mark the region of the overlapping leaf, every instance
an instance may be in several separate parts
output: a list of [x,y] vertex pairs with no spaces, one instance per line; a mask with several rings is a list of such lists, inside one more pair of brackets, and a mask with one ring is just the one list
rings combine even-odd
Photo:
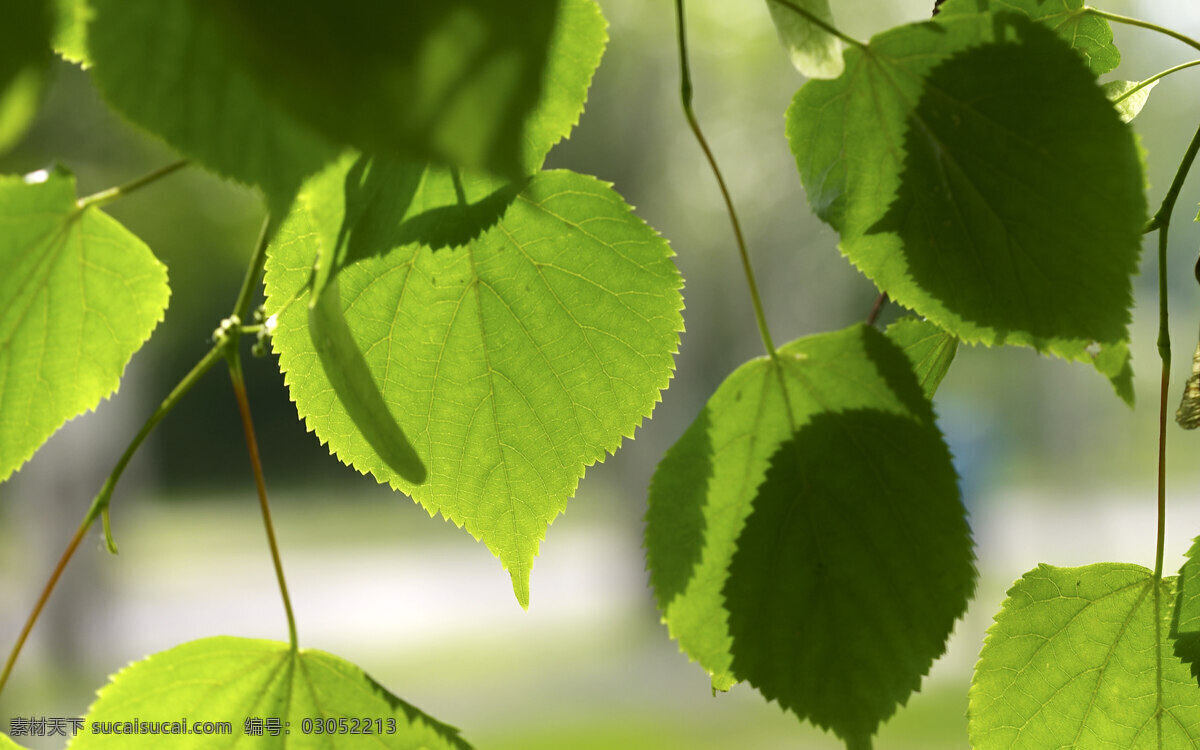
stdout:
[[912,317],[907,317],[897,321],[888,327],[886,334],[893,342],[903,350],[910,360],[918,380],[926,397],[931,400],[950,367],[957,353],[958,341],[954,336],[932,324]]
[[[592,0],[531,0],[514,13],[511,5],[493,0],[452,0],[437,3],[383,4],[370,0],[341,2],[334,14],[322,0],[279,0],[251,3],[221,0],[202,4],[231,30],[232,46],[264,86],[282,105],[338,142],[348,143],[363,151],[427,159],[519,178],[529,172],[527,120],[544,93],[557,94],[567,86],[587,86],[603,45],[603,20]],[[572,58],[572,72],[585,71],[582,81],[545,76],[554,55]]]
[[890,296],[966,342],[1027,345],[1069,359],[1091,362],[1128,402],[1132,397],[1132,375],[1128,359],[1128,311],[1146,210],[1140,161],[1134,139],[1075,51],[1051,31],[1018,13],[942,13],[937,21],[901,27],[874,38],[868,46],[847,51],[847,69],[837,81],[811,81],[799,90],[788,113],[788,135],[810,203],[816,212],[840,232],[842,252]]
[[0,480],[6,479],[64,422],[89,409],[116,390],[127,362],[162,318],[169,296],[166,269],[143,243],[99,209],[76,207],[73,176],[57,170],[40,182],[14,177],[0,177],[0,302]]
[[1188,552],[1186,561],[1180,570],[1177,582],[1177,593],[1171,631],[1175,644],[1174,650],[1176,655],[1189,665],[1193,676],[1200,677],[1200,579],[1200,538],[1196,538]]
[[[70,743],[71,750],[97,748],[214,748],[253,747],[301,748],[366,747],[441,750],[470,750],[456,729],[434,719],[390,693],[355,666],[331,654],[309,649],[294,651],[285,643],[232,637],[214,637],[182,644],[124,668],[101,691],[85,718],[86,730]],[[193,722],[230,722],[231,734],[188,734]],[[98,723],[133,724],[122,734],[93,733],[89,728]],[[259,730],[267,720],[279,720],[279,734]],[[148,731],[152,722],[163,722],[156,734]],[[173,733],[176,726],[186,733]]]
[[774,0],[766,1],[775,26],[794,66],[803,74],[811,78],[835,78],[843,71],[842,53],[843,45],[838,38],[813,23],[790,6],[795,5],[811,13],[818,18],[832,25],[833,19],[828,0],[789,0],[785,3]]
[[957,15],[991,12],[1013,12],[1021,14],[1053,30],[1079,54],[1083,57],[1089,69],[1094,75],[1099,76],[1116,68],[1121,60],[1120,52],[1113,43],[1113,34],[1107,21],[1091,13],[1082,0],[948,0],[940,8],[939,20],[946,21]]
[[651,579],[666,624],[683,649],[709,671],[718,690],[744,679],[793,712],[835,732],[854,747],[865,746],[877,726],[918,686],[973,592],[975,576],[970,538],[952,464],[929,405],[904,353],[871,327],[857,326],[843,331],[800,339],[780,349],[778,365],[769,357],[748,362],[727,378],[689,429],[664,458],[651,484],[646,543]]
[[304,178],[334,156],[334,146],[264,95],[256,80],[227,49],[227,30],[194,0],[162,3],[157,0],[91,0],[93,17],[87,28],[87,52],[91,59],[95,81],[109,104],[134,122],[164,139],[168,144],[221,175],[263,188],[274,211],[284,211]]
[[[407,164],[346,159],[308,184],[270,251],[266,279],[269,311],[279,313],[274,345],[300,415],[341,460],[414,497],[432,513],[439,512],[486,543],[509,570],[519,602],[527,606],[529,569],[548,524],[563,510],[586,466],[602,459],[649,414],[670,377],[681,324],[680,280],[668,247],[605,183],[569,172],[541,172],[518,189],[485,179]],[[338,307],[387,414],[413,449],[425,476],[422,482],[416,463],[385,460],[348,410],[313,341],[306,310],[313,265],[319,253],[339,253]]]
[[65,59],[88,68],[91,64],[87,55],[86,42],[86,27],[92,13],[88,0],[54,0],[57,7],[57,24],[53,39],[53,48]]
[[[334,144],[354,144],[373,152],[415,155],[467,167],[485,167],[510,176],[525,175],[540,165],[542,143],[559,140],[575,121],[605,42],[604,22],[592,0],[541,0],[515,16],[508,5],[482,0],[396,6],[360,0],[332,12],[320,2],[249,3],[158,2],[154,0],[96,0],[86,42],[98,84],[111,105],[176,148],[223,175],[264,188],[276,211],[283,212],[304,178],[316,171],[335,154]],[[555,111],[553,123],[538,122],[533,112]]]
[[5,5],[4,23],[0,27],[0,151],[8,148],[22,135],[35,114],[41,91],[43,73],[51,57],[50,39],[54,22],[53,5],[42,0],[16,0]]
[[976,750],[1042,750],[1050,747],[1155,749],[1159,750],[1197,746],[1200,741],[1200,698],[1187,666],[1173,652],[1170,630],[1176,585],[1175,578],[1156,582],[1150,570],[1135,565],[1103,563],[1077,568],[1058,568],[1042,564],[1015,584],[984,643],[970,692],[970,740]]

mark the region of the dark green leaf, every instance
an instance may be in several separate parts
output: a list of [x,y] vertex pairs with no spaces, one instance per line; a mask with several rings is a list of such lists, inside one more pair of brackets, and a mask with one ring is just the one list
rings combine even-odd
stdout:
[[220,174],[263,189],[274,212],[284,212],[304,178],[334,156],[335,150],[328,142],[263,95],[257,82],[227,51],[227,31],[195,0],[90,0],[95,14],[88,28],[87,49],[93,64],[94,78],[107,101],[129,119],[164,139],[169,145]]
[[800,339],[780,349],[780,365],[766,357],[744,364],[721,385],[695,423],[665,457],[652,481],[646,540],[651,579],[665,622],[684,650],[710,672],[716,689],[745,679],[786,708],[858,746],[917,688],[973,592],[975,576],[970,536],[951,461],[927,401],[903,352],[872,327],[856,326],[843,331]]
[[1196,747],[1200,740],[1200,702],[1196,698],[1196,684],[1185,663],[1173,654],[1170,630],[1176,585],[1175,578],[1156,582],[1149,570],[1131,564],[1101,563],[1078,568],[1058,568],[1042,564],[1014,585],[985,642],[970,691],[970,740],[975,750],[1044,750],[1048,748],[1116,748],[1168,750]]
[[166,270],[146,245],[97,208],[77,209],[72,175],[58,171],[28,179],[0,176],[0,266],[4,271],[0,276],[0,482],[8,477],[61,425],[116,391],[126,364],[162,318],[169,296]]
[[[357,667],[331,654],[311,649],[292,650],[287,643],[222,636],[185,643],[126,667],[103,688],[85,718],[85,730],[70,743],[72,750],[98,748],[238,748],[249,747],[310,748],[357,747],[442,750],[470,750],[455,728],[441,723],[387,691]],[[151,735],[140,722],[167,722],[167,730],[183,718],[190,722],[230,722],[232,733],[198,736],[163,732]],[[248,720],[278,719],[287,731],[278,735],[247,733]],[[123,726],[130,721],[141,736],[135,739],[124,734],[101,734],[90,730],[94,725],[111,721]],[[306,721],[321,721],[320,728],[305,730]],[[362,734],[350,735],[351,721]]]
[[897,321],[888,327],[886,332],[888,337],[905,352],[912,364],[915,373],[926,397],[931,400],[951,365],[957,352],[958,341],[954,336],[930,323],[913,317],[908,317]]
[[[547,525],[564,509],[586,467],[612,453],[652,409],[670,378],[681,325],[680,279],[668,247],[606,184],[569,172],[542,172],[518,188],[484,178],[378,159],[345,159],[309,182],[270,249],[266,278],[269,311],[279,316],[273,342],[299,414],[341,460],[414,497],[431,513],[439,512],[486,543],[509,570],[519,602],[528,605],[528,573]],[[315,259],[324,252],[341,259],[336,277],[345,322],[391,416],[428,472],[419,484],[380,456],[336,393],[313,343],[306,310]]]
[[837,81],[812,81],[800,89],[788,113],[788,136],[813,209],[840,232],[842,252],[892,298],[965,341],[1030,346],[1070,359],[1091,362],[1128,402],[1132,400],[1127,324],[1146,208],[1140,160],[1134,139],[1077,55],[1053,33],[1018,14],[961,14],[900,28],[874,38],[868,48],[848,51],[846,72]]
[[54,24],[54,6],[45,0],[13,0],[5,4],[3,21],[0,25],[0,151],[7,149],[21,137],[35,114],[41,95],[43,74],[51,58],[50,38]]

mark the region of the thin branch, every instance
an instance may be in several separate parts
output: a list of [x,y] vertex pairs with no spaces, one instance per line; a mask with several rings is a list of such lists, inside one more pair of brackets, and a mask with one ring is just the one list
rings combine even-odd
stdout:
[[1102,18],[1111,22],[1120,23],[1155,31],[1180,41],[1200,51],[1200,42],[1174,30],[1149,22],[1138,19],[1100,10],[1086,5],[1081,12]]
[[687,49],[685,17],[682,0],[675,0],[681,72],[681,98],[685,117],[715,176],[731,222],[744,273],[748,286],[761,338],[768,353],[777,362],[778,357],[767,323],[743,234],[731,196],[712,152],[702,132],[692,107],[692,97],[693,91]]
[[251,465],[255,480],[266,535],[288,624],[289,640],[292,650],[296,651],[298,647],[296,623],[283,569],[282,562],[275,534],[265,485],[265,481],[242,371],[239,352],[235,345],[226,350],[230,375],[241,418]]
[[191,160],[184,159],[153,171],[124,184],[107,189],[79,199],[75,202],[79,210],[94,206],[102,206],[119,198],[126,196],[175,172],[189,165]]
[[224,342],[218,342],[192,369],[170,393],[147,420],[126,449],[95,498],[48,580],[9,654],[0,678],[0,694],[4,688],[27,639],[67,565],[73,556],[81,540],[98,517],[104,517],[106,543],[110,552],[116,553],[116,545],[112,538],[107,519],[109,504],[116,485],[130,460],[153,429],[174,407],[178,402],[222,356]]

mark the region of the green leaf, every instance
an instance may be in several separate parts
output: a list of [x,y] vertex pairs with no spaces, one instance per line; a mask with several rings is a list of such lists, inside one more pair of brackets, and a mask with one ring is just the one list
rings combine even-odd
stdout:
[[1196,537],[1186,556],[1186,560],[1180,570],[1177,582],[1177,597],[1171,631],[1171,635],[1175,642],[1174,650],[1176,655],[1189,665],[1193,676],[1200,677],[1200,583],[1197,579],[1200,569],[1200,537]]
[[43,74],[51,58],[50,37],[54,22],[53,6],[43,0],[15,0],[5,5],[4,23],[0,25],[0,151],[7,149],[21,137],[36,113],[42,89]]
[[1120,53],[1113,43],[1113,35],[1107,20],[1090,13],[1082,0],[948,0],[941,7],[938,19],[945,22],[957,15],[987,12],[1014,12],[1022,14],[1052,29],[1083,57],[1093,75],[1098,76],[1115,69],[1120,63]]
[[0,750],[26,750],[24,748],[13,741],[5,733],[0,733]]
[[975,577],[971,540],[951,460],[926,399],[903,352],[872,327],[857,327],[797,340],[780,349],[778,366],[770,357],[751,360],[726,379],[682,438],[666,455],[652,479],[646,533],[648,568],[664,621],[683,649],[710,673],[718,690],[745,679],[795,714],[833,731],[856,747],[866,743],[879,724],[918,687],[973,592]]
[[91,67],[91,62],[87,54],[87,25],[93,14],[88,0],[55,0],[57,7],[57,27],[54,34],[53,45],[55,51],[68,61],[79,64],[84,68]]
[[222,175],[264,189],[273,212],[282,215],[303,180],[335,155],[335,149],[322,137],[263,95],[256,80],[227,52],[228,34],[196,0],[90,0],[95,15],[87,28],[87,49],[93,64],[94,79],[108,103],[138,125],[163,138],[169,145]]
[[[842,73],[844,67],[842,57],[843,46],[840,40],[814,24],[778,0],[766,0],[773,21],[793,64],[799,72],[811,78],[835,78]],[[807,10],[820,19],[832,25],[833,19],[828,0],[789,0],[789,2]]]
[[929,322],[912,317],[906,317],[890,325],[886,332],[889,339],[903,350],[909,359],[926,398],[932,400],[937,389],[950,367],[957,352],[958,340],[952,335]]
[[[527,0],[516,14],[510,4],[487,0],[459,0],[431,3],[380,3],[373,0],[345,0],[333,14],[324,0],[281,0],[247,3],[236,0],[209,1],[200,5],[230,31],[231,46],[269,94],[290,111],[337,142],[346,143],[364,151],[488,170],[515,180],[537,169],[545,155],[541,143],[564,137],[577,119],[606,40],[603,18],[593,0]],[[555,121],[530,125],[527,119],[544,98],[556,100]]]
[[[124,668],[101,691],[85,718],[85,731],[68,745],[72,750],[139,747],[170,748],[212,748],[261,747],[296,748],[369,747],[440,750],[469,750],[470,746],[459,735],[458,730],[432,718],[387,691],[356,666],[330,654],[312,649],[292,650],[287,643],[223,636],[187,642]],[[229,722],[231,731],[199,737],[176,732],[190,730],[194,722]],[[254,733],[250,720],[279,719],[283,726],[277,737]],[[113,721],[124,734],[97,734],[93,726]],[[166,723],[153,728],[151,722]]]
[[1101,563],[1078,568],[1059,568],[1042,564],[1015,583],[984,644],[970,691],[970,740],[975,750],[1113,747],[1130,749],[1195,747],[1200,740],[1200,702],[1196,698],[1196,684],[1184,663],[1173,654],[1170,633],[1176,579],[1155,580],[1150,570],[1131,564]]
[[0,177],[0,268],[6,269],[0,276],[0,481],[9,478],[62,423],[93,407],[116,390],[126,364],[162,318],[169,296],[166,270],[146,245],[97,208],[76,208],[74,178],[63,171],[22,177]]
[[[344,160],[309,182],[270,248],[266,272],[267,308],[279,320],[272,340],[298,413],[341,460],[412,496],[432,514],[439,512],[487,544],[510,572],[518,601],[527,606],[529,569],[548,524],[564,509],[586,467],[612,453],[652,409],[670,378],[682,323],[679,275],[668,247],[606,184],[570,172],[543,172],[517,188],[483,178],[377,159]],[[420,485],[383,461],[336,393],[314,346],[305,312],[315,259],[324,252],[344,258],[336,276],[344,320],[394,423],[414,449],[428,476]]]
[[1147,101],[1151,91],[1157,84],[1157,80],[1144,86],[1139,82],[1118,80],[1102,83],[1102,89],[1107,97],[1113,102],[1123,122],[1131,122],[1140,112]]
[[847,51],[847,70],[837,81],[811,81],[799,90],[788,113],[788,137],[814,211],[841,233],[841,251],[894,300],[969,343],[1025,345],[1066,358],[1091,362],[1129,403],[1133,397],[1127,347],[1132,275],[1136,270],[1146,212],[1141,165],[1135,139],[1077,56],[1054,33],[1018,14],[961,14],[898,28],[873,39],[867,48]]

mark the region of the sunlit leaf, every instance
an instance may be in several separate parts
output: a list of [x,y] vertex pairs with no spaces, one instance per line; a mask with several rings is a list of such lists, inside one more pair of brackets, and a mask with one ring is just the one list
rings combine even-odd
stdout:
[[1141,111],[1148,99],[1151,90],[1157,85],[1158,80],[1144,86],[1139,82],[1119,80],[1103,83],[1102,89],[1107,97],[1113,102],[1122,120],[1127,123],[1133,120]]
[[779,365],[767,357],[750,361],[727,378],[689,429],[664,458],[652,481],[646,531],[647,562],[663,619],[683,649],[712,675],[715,689],[745,679],[797,715],[833,731],[856,747],[868,741],[878,725],[916,690],[973,592],[975,577],[971,539],[950,458],[927,401],[904,353],[873,327],[859,326],[797,340],[779,350]]
[[927,398],[932,400],[937,388],[948,371],[957,352],[958,340],[952,335],[932,324],[912,317],[908,317],[897,321],[888,327],[886,334],[893,342],[903,350],[912,363],[914,371]]
[[57,25],[53,40],[53,47],[64,59],[81,65],[86,68],[91,64],[87,54],[86,27],[92,15],[91,7],[88,0],[54,0],[57,7]]
[[[309,182],[270,250],[266,279],[269,312],[279,313],[274,345],[299,414],[341,460],[414,497],[431,513],[439,512],[487,544],[511,574],[518,601],[527,606],[529,569],[548,524],[564,509],[586,467],[605,458],[649,415],[671,375],[681,322],[680,280],[668,247],[605,183],[569,172],[541,172],[520,187],[417,165],[346,159]],[[375,451],[338,398],[311,339],[306,311],[314,260],[321,251],[341,256],[337,280],[344,319],[394,422],[428,472],[424,483],[395,470]]]
[[[403,749],[470,750],[456,729],[434,719],[392,694],[354,665],[328,653],[310,649],[293,650],[286,643],[221,636],[185,643],[133,664],[114,675],[85,716],[85,730],[68,745],[72,750],[98,748],[232,748],[252,747],[305,748],[370,747]],[[200,736],[189,734],[195,722],[228,723],[230,731]],[[280,723],[277,736],[262,728],[268,719]],[[94,730],[113,726],[124,731],[118,735]]]
[[29,178],[0,177],[0,292],[0,481],[9,477],[64,422],[94,406],[117,389],[123,369],[163,316],[169,296],[166,269],[142,242],[97,208],[77,209],[74,179],[64,171],[32,174]]
[[975,750],[1041,750],[1060,747],[1149,749],[1162,750],[1197,746],[1200,741],[1200,701],[1187,665],[1174,655],[1169,631],[1175,599],[1175,578],[1156,582],[1150,570],[1131,564],[1102,563],[1078,568],[1063,568],[1041,565],[1014,584],[984,643],[970,692],[970,740]]
[[833,17],[828,0],[789,0],[785,3],[774,0],[767,0],[767,4],[776,28],[793,64],[799,72],[811,78],[835,78],[843,71],[842,53],[843,45],[839,39],[808,20],[789,6],[793,4],[808,11],[821,20],[833,25]]
[[893,299],[969,343],[1025,345],[1069,359],[1089,362],[1110,379],[1125,401],[1132,401],[1132,376],[1128,361],[1129,311],[1146,210],[1140,160],[1135,140],[1078,56],[1056,34],[1018,14],[941,14],[936,21],[901,27],[874,38],[868,48],[847,51],[847,70],[837,81],[811,81],[799,90],[788,113],[788,136],[813,210],[841,233],[841,251]]

